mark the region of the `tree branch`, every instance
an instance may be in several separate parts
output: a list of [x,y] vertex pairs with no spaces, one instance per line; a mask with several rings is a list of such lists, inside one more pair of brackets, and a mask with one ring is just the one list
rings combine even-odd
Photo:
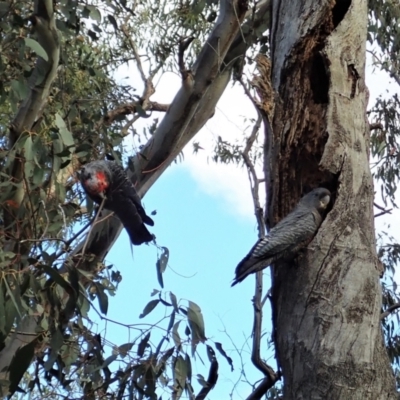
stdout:
[[387,310],[380,315],[380,319],[382,320],[386,318],[388,316],[394,311],[400,308],[400,302],[399,302],[387,308]]
[[204,400],[210,391],[213,389],[217,382],[218,378],[218,368],[219,366],[217,361],[215,355],[214,355],[211,361],[211,367],[210,365],[209,375],[205,386],[203,386],[203,387],[195,398],[195,400]]
[[370,131],[375,130],[383,130],[383,125],[380,123],[370,123],[369,126]]
[[[253,322],[253,341],[251,359],[255,367],[261,371],[265,377],[262,384],[256,390],[257,394],[264,390],[263,394],[276,383],[280,376],[275,373],[273,369],[262,360],[260,355],[261,349],[262,319],[263,314],[262,311],[263,301],[262,297],[263,287],[263,272],[259,270],[256,274],[255,294],[253,300],[254,319]],[[256,215],[259,234],[259,238],[265,237],[265,225],[263,215],[263,210],[260,203],[259,196],[259,180],[257,177],[254,165],[250,160],[249,153],[255,141],[262,122],[262,117],[258,107],[256,107],[258,114],[257,122],[254,126],[251,134],[247,140],[245,148],[242,154],[243,158],[249,174],[249,178],[251,185],[251,189],[255,214]],[[246,93],[255,104],[256,103],[243,83]],[[254,391],[249,397],[254,399],[262,397],[254,397]]]

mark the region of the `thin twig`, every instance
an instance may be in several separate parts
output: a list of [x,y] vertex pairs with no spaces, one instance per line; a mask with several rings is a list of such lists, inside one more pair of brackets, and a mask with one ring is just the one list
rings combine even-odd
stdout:
[[[255,294],[253,300],[254,319],[253,322],[253,339],[251,359],[254,366],[264,374],[265,378],[262,384],[256,390],[257,394],[264,389],[263,395],[279,379],[279,375],[275,373],[273,369],[262,360],[260,355],[262,326],[262,308],[265,301],[262,297],[263,287],[263,271],[256,272]],[[262,122],[262,115],[256,107],[258,114],[258,118],[254,126],[251,134],[246,141],[246,145],[242,153],[243,159],[248,171],[253,201],[254,209],[257,221],[259,235],[259,239],[265,236],[265,225],[263,217],[263,210],[260,203],[259,194],[259,180],[256,173],[254,165],[251,160],[249,154],[252,147],[255,141]],[[254,397],[254,391],[249,397],[254,399],[262,397]]]
[[386,318],[388,316],[394,311],[400,308],[400,302],[388,307],[388,308],[385,312],[380,315],[380,319],[382,320]]
[[393,209],[392,208],[390,209],[386,209],[383,207],[374,202],[373,205],[377,208],[383,212],[374,215],[374,218],[381,216],[388,213],[390,214]]
[[[88,233],[84,244],[81,253],[82,257],[84,256],[89,240],[91,234],[93,229],[97,222],[99,216],[103,208],[106,198],[107,197],[103,197],[103,198],[98,211],[95,217],[90,229]],[[78,268],[78,266],[75,267]]]
[[181,75],[183,81],[185,81],[190,73],[190,71],[186,69],[184,59],[184,53],[194,39],[194,37],[188,37],[190,38],[182,39],[180,41],[178,51],[178,64]]
[[202,387],[202,388],[198,394],[195,398],[195,400],[205,400],[208,394],[213,388],[217,382],[218,378],[218,363],[215,357],[216,356],[214,356],[211,362],[211,364],[207,381],[207,385]]
[[383,215],[387,214],[391,214],[391,211],[394,209],[389,209],[387,210],[386,210],[377,214],[374,215],[374,218],[376,218]]
[[380,123],[372,123],[368,125],[370,126],[369,127],[370,131],[375,130],[382,130],[384,129],[382,124]]

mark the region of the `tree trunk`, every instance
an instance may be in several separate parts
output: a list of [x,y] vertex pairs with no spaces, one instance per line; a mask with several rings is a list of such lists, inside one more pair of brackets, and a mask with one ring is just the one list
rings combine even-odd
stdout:
[[278,363],[282,371],[284,382],[284,399],[342,399],[397,399],[393,374],[383,342],[380,322],[381,304],[381,290],[375,244],[373,210],[373,181],[370,173],[368,156],[369,136],[365,113],[368,95],[364,79],[367,24],[367,0],[328,1],[317,0],[311,1],[273,0],[272,12],[271,46],[272,54],[272,86],[278,97],[273,123],[273,147],[268,161],[272,167],[270,220],[275,223],[290,211],[302,195],[314,187],[322,186],[332,190],[333,199],[327,216],[312,243],[291,263],[276,263],[273,280],[273,313]]

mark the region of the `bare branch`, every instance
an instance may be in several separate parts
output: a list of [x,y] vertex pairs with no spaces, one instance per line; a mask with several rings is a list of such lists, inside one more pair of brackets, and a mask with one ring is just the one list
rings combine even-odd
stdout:
[[373,123],[369,124],[369,127],[370,131],[375,130],[383,130],[383,125],[380,123]]
[[[274,384],[276,382],[271,383],[272,381],[268,378],[270,377],[265,377],[257,387],[246,399],[247,400],[257,400],[261,399]],[[279,377],[276,379],[280,379],[280,375]]]
[[[111,125],[118,117],[123,116],[134,114],[138,112],[137,107],[137,103],[131,103],[129,104],[124,104],[115,108],[107,113],[103,120],[106,125]],[[147,111],[167,112],[170,104],[164,104],[156,102],[148,101],[146,107],[142,107]]]
[[218,368],[219,366],[217,360],[214,355],[213,359],[212,359],[208,378],[205,386],[201,389],[199,393],[195,398],[195,400],[205,400],[208,394],[213,388],[217,382],[218,378]]
[[384,319],[391,314],[391,313],[400,308],[400,302],[399,302],[387,308],[387,310],[380,315],[380,319],[382,320]]
[[384,215],[388,213],[390,214],[393,209],[386,209],[383,207],[374,202],[374,206],[383,212],[374,215],[374,218]]
[[[255,294],[253,300],[254,319],[253,322],[253,341],[251,359],[255,367],[261,371],[265,376],[263,383],[257,390],[257,393],[263,390],[267,391],[271,387],[272,387],[279,378],[272,368],[263,361],[260,356],[261,348],[262,320],[262,314],[263,301],[262,297],[263,287],[263,271],[256,272]],[[263,210],[260,203],[259,196],[259,180],[257,177],[254,165],[249,156],[250,151],[255,141],[262,122],[262,115],[256,106],[258,114],[257,122],[254,126],[251,134],[247,140],[245,148],[242,154],[243,158],[249,174],[249,179],[251,183],[251,189],[255,214],[256,215],[259,234],[260,238],[265,236],[265,225],[263,215]],[[243,86],[247,94],[255,105],[255,102],[242,81]],[[249,397],[254,399],[261,397]],[[253,392],[250,396],[255,396]]]
[[188,37],[190,38],[180,40],[178,52],[178,64],[179,68],[182,78],[183,81],[185,81],[191,73],[191,71],[186,69],[184,59],[184,53],[194,39],[194,37]]
[[375,218],[379,217],[386,214],[391,214],[391,211],[394,209],[389,209],[387,210],[386,210],[382,212],[375,214],[374,217]]

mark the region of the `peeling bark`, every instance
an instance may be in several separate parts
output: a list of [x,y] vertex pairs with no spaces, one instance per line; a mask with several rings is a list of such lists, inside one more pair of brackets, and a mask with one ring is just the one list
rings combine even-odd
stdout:
[[273,0],[272,53],[272,84],[280,99],[276,106],[273,124],[274,142],[272,153],[273,176],[270,183],[273,199],[269,212],[272,221],[276,222],[289,212],[304,193],[317,186],[325,186],[333,192],[334,200],[330,210],[317,235],[305,251],[292,263],[275,263],[273,281],[273,314],[278,361],[284,378],[284,399],[397,399],[392,369],[384,347],[380,323],[381,291],[374,233],[373,206],[373,183],[369,167],[368,150],[369,131],[365,116],[366,102],[366,89],[364,79],[367,24],[367,4],[365,0],[341,1],[305,1]]

